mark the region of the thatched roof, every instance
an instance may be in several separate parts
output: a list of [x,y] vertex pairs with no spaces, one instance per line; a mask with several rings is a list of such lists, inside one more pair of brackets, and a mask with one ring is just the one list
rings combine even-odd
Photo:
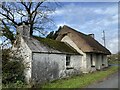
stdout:
[[97,41],[89,35],[84,34],[73,29],[65,25],[57,31],[60,31],[58,33],[58,37],[55,39],[59,41],[63,39],[62,38],[66,35],[69,36],[72,40],[78,47],[78,48],[82,50],[82,51],[87,53],[88,52],[98,53],[107,54],[111,54],[109,50],[103,46]]

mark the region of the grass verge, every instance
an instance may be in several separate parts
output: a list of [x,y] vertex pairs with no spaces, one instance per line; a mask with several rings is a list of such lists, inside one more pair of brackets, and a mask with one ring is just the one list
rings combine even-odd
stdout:
[[93,73],[83,74],[79,76],[75,76],[70,78],[64,79],[59,80],[51,82],[52,83],[48,83],[42,86],[42,88],[83,88],[91,84],[101,80],[118,71],[118,66],[112,66],[110,67],[105,70],[101,71],[97,71]]

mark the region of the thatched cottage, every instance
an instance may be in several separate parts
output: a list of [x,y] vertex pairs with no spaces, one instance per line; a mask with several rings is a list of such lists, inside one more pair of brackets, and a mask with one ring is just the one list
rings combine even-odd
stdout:
[[87,73],[97,69],[100,69],[108,66],[107,58],[106,57],[110,52],[93,38],[91,36],[78,32],[71,28],[67,26],[63,26],[63,28],[60,28],[58,33],[58,37],[54,40],[45,38],[42,38],[34,36],[30,36],[29,32],[30,32],[29,26],[24,24],[24,25],[19,26],[17,29],[17,38],[12,48],[13,52],[14,51],[18,50],[19,55],[23,56],[24,62],[27,66],[27,67],[24,72],[25,72],[26,81],[29,83],[31,82],[42,83],[65,77],[72,75],[83,73]]
[[103,46],[97,41],[95,40],[94,35],[95,34],[91,34],[87,35],[77,31],[65,25],[64,26],[59,28],[58,32],[58,36],[57,36],[56,40],[67,43],[68,44],[75,49],[78,53],[82,54],[82,65],[81,69],[82,67],[82,72],[87,73],[94,70],[98,69],[99,70],[105,67],[108,67],[107,55],[111,54],[109,50]]

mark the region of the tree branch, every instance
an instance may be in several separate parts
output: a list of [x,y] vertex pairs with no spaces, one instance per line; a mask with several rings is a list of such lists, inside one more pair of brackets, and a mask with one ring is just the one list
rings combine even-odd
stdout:
[[14,21],[14,19],[12,19],[7,15],[0,12],[0,14],[7,18],[7,19],[11,21],[16,25],[17,25],[17,22]]

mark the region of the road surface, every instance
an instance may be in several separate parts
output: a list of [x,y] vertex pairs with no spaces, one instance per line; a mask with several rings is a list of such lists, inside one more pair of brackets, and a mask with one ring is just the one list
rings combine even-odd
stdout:
[[118,88],[118,73],[116,73],[112,75],[106,79],[102,81],[88,86],[87,88]]

